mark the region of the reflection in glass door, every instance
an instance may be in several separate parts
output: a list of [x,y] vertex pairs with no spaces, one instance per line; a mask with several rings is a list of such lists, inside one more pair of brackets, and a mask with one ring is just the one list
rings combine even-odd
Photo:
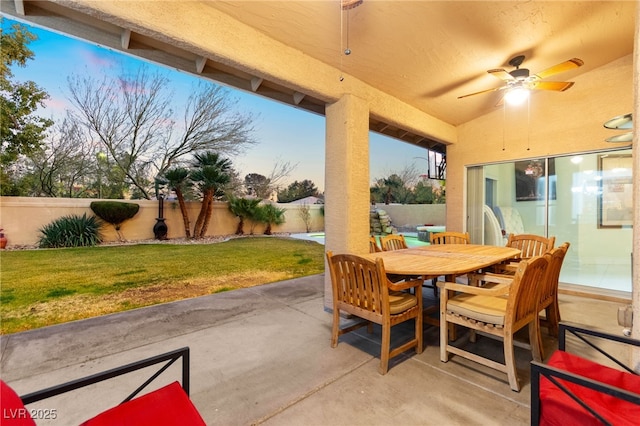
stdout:
[[[495,206],[484,206],[484,216],[494,216],[502,233],[529,233],[556,237],[556,246],[566,241],[571,243],[560,277],[561,283],[578,285],[600,290],[631,293],[631,261],[632,239],[631,216],[631,149],[612,152],[586,154],[562,157],[533,159],[468,168],[469,186],[472,179],[482,179],[483,187],[490,178],[494,190],[490,200],[476,196],[475,200],[467,199],[467,209],[470,214],[468,229],[471,230],[472,213],[479,210],[477,204],[483,201],[485,205],[495,202]],[[486,227],[495,222],[491,219],[484,221],[484,234],[488,236]]]

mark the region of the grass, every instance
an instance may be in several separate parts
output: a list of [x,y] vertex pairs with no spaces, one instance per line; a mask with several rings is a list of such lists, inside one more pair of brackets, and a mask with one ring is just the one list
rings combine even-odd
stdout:
[[273,237],[233,238],[223,243],[182,245],[153,244],[19,251],[5,251],[1,253],[0,321],[0,334],[6,334],[161,303],[253,286],[324,272],[324,247],[314,242]]

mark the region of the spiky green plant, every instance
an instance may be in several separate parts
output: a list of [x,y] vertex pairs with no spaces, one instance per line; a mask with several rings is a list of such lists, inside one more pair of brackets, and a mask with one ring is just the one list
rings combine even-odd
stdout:
[[77,215],[72,215],[64,216],[43,227],[39,230],[41,234],[38,241],[39,247],[44,248],[77,247],[90,246],[95,246],[102,241],[102,236],[100,230],[102,223],[97,217],[93,216],[87,217],[86,213],[81,216]]

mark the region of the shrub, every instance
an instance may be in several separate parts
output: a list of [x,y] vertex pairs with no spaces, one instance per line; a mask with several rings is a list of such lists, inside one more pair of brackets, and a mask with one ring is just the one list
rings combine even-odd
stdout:
[[114,201],[97,201],[91,203],[90,206],[91,210],[100,218],[106,222],[113,225],[117,233],[120,240],[124,239],[120,233],[120,225],[125,221],[135,216],[139,210],[139,205],[135,203],[120,202]]
[[87,217],[86,213],[81,216],[75,215],[64,216],[45,226],[39,230],[41,234],[38,243],[40,248],[78,247],[87,246],[94,246],[98,244],[103,240],[100,231],[102,224],[96,216]]
[[285,223],[285,214],[286,210],[282,208],[279,208],[272,204],[268,203],[267,204],[261,205],[258,211],[258,217],[260,221],[266,224],[266,228],[264,232],[265,235],[271,235],[272,225],[279,225]]

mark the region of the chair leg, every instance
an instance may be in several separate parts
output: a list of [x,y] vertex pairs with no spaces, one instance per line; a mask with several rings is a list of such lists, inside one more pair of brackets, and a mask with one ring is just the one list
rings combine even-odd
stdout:
[[421,314],[416,317],[415,322],[415,337],[417,342],[416,353],[420,355],[423,351],[423,319]]
[[520,386],[518,380],[516,368],[515,363],[515,359],[513,339],[513,334],[508,334],[504,336],[504,347],[505,365],[507,372],[509,383],[512,390],[518,392],[520,391]]
[[339,333],[340,319],[340,315],[339,310],[338,308],[334,308],[333,315],[333,323],[332,332],[331,343],[331,347],[334,348],[337,346]]
[[556,304],[554,303],[546,308],[546,316],[547,322],[548,332],[551,336],[556,337],[558,336],[559,318],[559,311]]
[[[448,324],[446,321],[446,301],[443,297],[441,304],[440,321],[440,359],[443,363],[448,361],[448,353],[447,349],[448,341]],[[444,292],[440,295],[444,297]]]
[[544,352],[541,335],[539,323],[539,318],[537,317],[528,325],[529,337],[529,341],[531,348],[533,360],[541,363],[544,357]]
[[382,330],[381,353],[381,359],[379,369],[379,373],[384,376],[387,373],[388,369],[390,350],[390,332],[391,326],[387,323],[382,325]]

